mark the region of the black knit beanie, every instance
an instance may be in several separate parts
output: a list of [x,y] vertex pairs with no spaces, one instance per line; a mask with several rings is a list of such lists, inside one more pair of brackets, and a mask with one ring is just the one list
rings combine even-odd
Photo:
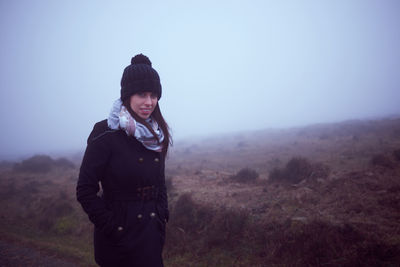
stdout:
[[131,65],[127,66],[124,70],[121,81],[121,100],[123,101],[127,99],[131,96],[136,93],[143,92],[152,92],[157,94],[159,100],[161,97],[162,89],[159,76],[157,72],[152,68],[152,64],[148,57],[142,54],[138,54],[131,59]]

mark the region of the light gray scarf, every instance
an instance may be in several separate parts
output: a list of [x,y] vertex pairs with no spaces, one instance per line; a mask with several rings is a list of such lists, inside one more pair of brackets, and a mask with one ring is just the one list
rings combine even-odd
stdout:
[[119,99],[114,102],[110,114],[107,120],[109,128],[114,129],[112,130],[123,129],[128,136],[133,136],[144,145],[147,149],[156,151],[161,153],[162,149],[162,142],[164,138],[164,135],[161,129],[158,125],[157,122],[150,117],[145,120],[152,128],[158,136],[158,141],[146,126],[136,121],[131,115],[124,105],[122,105],[122,101]]

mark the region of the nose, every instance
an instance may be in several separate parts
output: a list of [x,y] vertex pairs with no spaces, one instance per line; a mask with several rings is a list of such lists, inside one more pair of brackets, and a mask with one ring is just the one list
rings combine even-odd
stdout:
[[145,100],[145,104],[146,106],[150,106],[152,103],[151,96],[146,96]]

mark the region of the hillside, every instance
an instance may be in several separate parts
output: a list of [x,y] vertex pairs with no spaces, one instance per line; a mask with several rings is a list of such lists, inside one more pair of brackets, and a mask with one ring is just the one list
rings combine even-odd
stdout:
[[[351,121],[335,124],[323,124],[287,129],[272,129],[192,140],[183,140],[176,142],[168,158],[166,171],[169,190],[171,217],[167,230],[167,239],[164,255],[166,266],[346,266],[364,265],[376,266],[400,264],[400,118],[363,121]],[[33,160],[19,163],[3,162],[0,166],[0,191],[1,223],[0,240],[14,239],[56,252],[84,266],[92,265],[91,226],[75,199],[75,186],[78,174],[79,160],[73,164],[65,159],[54,160],[45,156],[36,156]],[[37,166],[30,169],[25,166]]]
[[[369,241],[362,241],[371,255],[362,257],[369,262],[368,257],[392,258],[399,249],[400,202],[400,118],[374,121],[351,121],[338,124],[322,124],[290,129],[268,130],[200,140],[190,143],[177,144],[168,162],[167,173],[177,195],[187,192],[196,202],[215,207],[228,207],[237,211],[245,211],[258,223],[266,227],[273,225],[285,225],[286,230],[290,232],[293,225],[304,227],[322,222],[327,229],[321,230],[319,238],[330,238],[323,235],[331,231],[330,227],[347,227],[364,238],[374,240],[368,245]],[[302,159],[312,170],[310,176],[294,182],[269,179],[274,170],[285,170],[287,162],[293,159]],[[242,168],[250,168],[259,174],[258,179],[241,182],[232,179]],[[313,251],[303,251],[299,257],[317,257]],[[343,240],[335,240],[339,246],[338,250],[343,249]],[[277,250],[284,248],[285,244],[271,245]],[[327,250],[332,249],[326,244],[318,243],[320,247]],[[296,245],[308,244],[306,239]],[[294,175],[302,169],[293,169]],[[290,240],[295,243],[299,240]],[[312,240],[312,235],[307,238]],[[351,255],[356,258],[361,256]]]

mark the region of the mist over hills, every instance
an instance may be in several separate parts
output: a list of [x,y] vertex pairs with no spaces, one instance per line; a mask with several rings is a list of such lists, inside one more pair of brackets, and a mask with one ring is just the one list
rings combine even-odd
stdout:
[[[356,120],[330,124],[320,124],[282,129],[268,129],[178,140],[170,152],[166,165],[166,178],[171,214],[167,229],[167,238],[164,254],[167,266],[187,266],[196,262],[200,265],[233,266],[261,266],[279,264],[287,266],[314,266],[338,264],[345,266],[397,266],[400,262],[399,224],[400,160],[400,117],[372,120]],[[92,225],[76,200],[76,185],[83,150],[62,156],[37,155],[18,161],[1,161],[0,166],[0,239],[28,242],[36,247],[54,251],[89,266],[94,266],[92,244]]]
[[[189,137],[183,137],[178,139],[174,139],[174,144],[171,148],[170,157],[183,150],[190,151],[191,147],[198,148],[194,151],[218,151],[219,147],[252,146],[256,146],[257,141],[261,140],[268,143],[277,143],[286,142],[298,136],[305,136],[308,138],[325,138],[331,136],[361,136],[369,131],[391,131],[395,134],[399,130],[396,125],[400,117],[400,115],[385,116],[366,119],[355,119],[332,123],[318,123],[293,127],[277,128],[268,128],[256,130],[240,131],[208,135],[201,135]],[[80,163],[85,149],[85,145],[80,149],[60,149],[46,152],[45,150],[35,152],[15,153],[12,151],[2,151],[0,154],[0,161],[9,162],[21,161],[37,154],[44,154],[56,158],[64,157],[70,160],[76,164]],[[86,136],[81,139],[87,140]]]

